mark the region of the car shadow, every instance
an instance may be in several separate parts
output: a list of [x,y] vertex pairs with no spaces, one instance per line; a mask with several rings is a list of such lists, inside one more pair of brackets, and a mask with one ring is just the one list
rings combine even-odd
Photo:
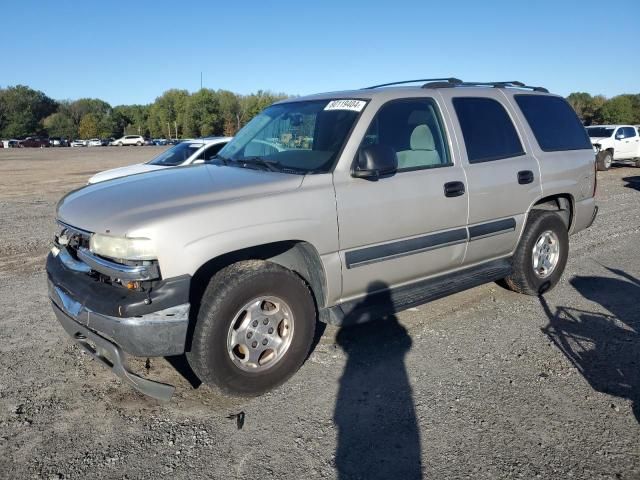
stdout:
[[[412,393],[404,360],[412,345],[410,337],[395,315],[391,314],[376,321],[342,328],[337,335],[336,342],[348,356],[340,382],[334,414],[334,421],[338,430],[337,446],[335,461],[339,479],[389,479],[396,478],[406,480],[422,478],[420,431],[416,416]],[[375,302],[381,306],[380,311],[393,311],[391,299],[388,293],[377,293]],[[387,287],[383,282],[373,282],[369,288],[369,293],[363,303],[367,302],[373,294]]]
[[629,177],[625,177],[622,179],[625,183],[626,182],[624,186],[627,188],[631,188],[640,191],[640,176],[631,176]]
[[594,390],[632,401],[633,414],[640,424],[640,315],[637,302],[640,297],[640,280],[618,269],[606,268],[618,278],[594,276],[576,276],[570,280],[571,285],[585,298],[599,304],[610,312],[610,314],[581,310],[569,307],[558,307],[554,312],[543,297],[539,297],[549,321],[543,331],[578,370],[589,383]]

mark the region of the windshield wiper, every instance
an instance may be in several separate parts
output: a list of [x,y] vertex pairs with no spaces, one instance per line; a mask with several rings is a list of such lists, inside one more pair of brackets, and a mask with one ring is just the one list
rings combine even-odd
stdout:
[[274,161],[268,161],[258,156],[250,157],[240,159],[235,161],[241,164],[261,166],[273,172],[280,172],[281,170],[280,166],[281,166],[280,162]]
[[219,160],[225,166],[229,164],[230,160],[230,159],[224,157],[218,154],[214,155],[216,156],[209,158],[211,159],[206,160],[206,162],[212,162],[216,160]]

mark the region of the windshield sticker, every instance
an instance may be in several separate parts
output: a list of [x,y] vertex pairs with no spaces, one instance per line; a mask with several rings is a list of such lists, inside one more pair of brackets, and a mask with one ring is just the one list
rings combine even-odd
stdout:
[[338,100],[334,100],[329,102],[324,109],[325,111],[334,110],[347,110],[359,112],[363,109],[366,104],[366,101],[349,99],[342,99]]

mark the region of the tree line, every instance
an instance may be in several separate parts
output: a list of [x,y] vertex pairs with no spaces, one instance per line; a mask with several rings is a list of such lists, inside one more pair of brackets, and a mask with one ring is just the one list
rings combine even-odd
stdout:
[[69,138],[115,138],[128,134],[138,134],[148,137],[187,138],[216,135],[232,136],[245,124],[267,106],[288,96],[261,90],[248,95],[241,95],[225,90],[202,89],[191,94],[186,90],[172,89],[165,92],[149,105],[122,105],[113,107],[101,99],[90,98],[56,101],[41,92],[22,85],[0,88],[0,137],[5,139],[39,135]]
[[[145,105],[122,105],[113,107],[103,100],[91,98],[58,101],[50,98],[42,92],[22,85],[0,88],[0,139],[21,138],[34,135],[47,135],[51,137],[78,138],[107,138],[130,134],[138,134],[148,137],[184,138],[217,135],[233,136],[239,129],[264,108],[276,101],[288,96],[261,90],[248,95],[241,95],[225,90],[202,89],[193,93],[186,90],[172,89],[165,92],[152,103]],[[640,124],[640,94],[628,94],[607,98],[601,95],[594,96],[583,92],[569,94],[567,99],[585,124]]]

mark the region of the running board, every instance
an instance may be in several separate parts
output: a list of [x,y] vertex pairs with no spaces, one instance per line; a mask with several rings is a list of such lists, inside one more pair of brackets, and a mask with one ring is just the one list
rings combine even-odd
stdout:
[[395,288],[378,291],[364,298],[346,302],[325,309],[320,314],[320,319],[332,325],[343,326],[363,323],[419,305],[487,283],[507,277],[512,271],[511,259],[501,259],[437,277]]

